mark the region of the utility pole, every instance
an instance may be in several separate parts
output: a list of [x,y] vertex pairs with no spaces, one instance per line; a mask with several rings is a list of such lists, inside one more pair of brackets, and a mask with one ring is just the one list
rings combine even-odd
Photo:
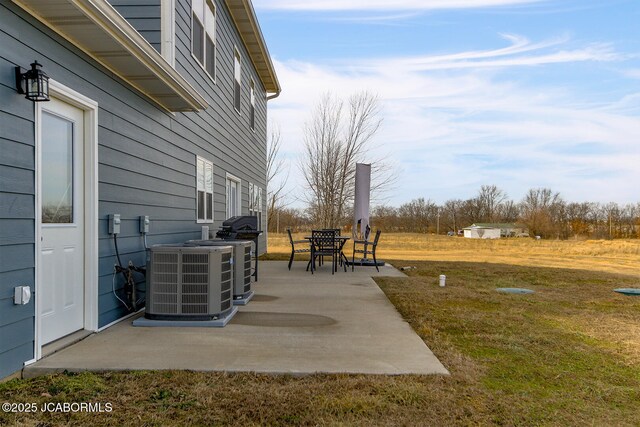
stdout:
[[458,231],[456,225],[456,212],[454,211],[452,216],[453,222],[453,231],[455,236],[459,235],[458,234]]
[[440,209],[441,208],[437,207],[437,229],[436,233],[437,235],[441,234],[439,232],[439,227],[440,211],[439,213]]
[[609,212],[609,237],[611,240],[612,236],[612,215],[610,210]]

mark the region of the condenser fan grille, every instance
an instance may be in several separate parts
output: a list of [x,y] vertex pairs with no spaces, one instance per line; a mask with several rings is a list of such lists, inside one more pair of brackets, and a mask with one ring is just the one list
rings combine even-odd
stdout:
[[199,248],[174,245],[159,245],[151,248],[149,271],[148,305],[145,316],[152,319],[189,319],[208,320],[218,317],[231,308],[233,275],[232,266],[232,248],[222,247]]
[[[223,273],[220,280],[225,283],[231,277],[231,286],[232,304],[236,300],[243,299],[249,295],[251,291],[251,280],[253,263],[252,258],[254,254],[252,250],[253,242],[244,240],[193,240],[186,243],[198,247],[219,247],[224,246],[233,248],[232,255],[224,255],[222,261],[225,264],[223,268]],[[226,294],[221,297],[224,299]],[[227,268],[227,262],[230,263]]]
[[209,276],[209,254],[182,254],[182,314],[205,314],[208,312]]
[[227,309],[231,307],[232,303],[232,267],[231,262],[232,254],[223,254],[222,258],[221,277],[221,301],[223,309]]
[[178,314],[178,253],[153,253],[154,268],[152,272],[152,280],[154,284],[154,292],[152,298],[152,308],[155,312],[170,314]]
[[244,253],[244,291],[249,292],[251,288],[251,246],[246,246]]

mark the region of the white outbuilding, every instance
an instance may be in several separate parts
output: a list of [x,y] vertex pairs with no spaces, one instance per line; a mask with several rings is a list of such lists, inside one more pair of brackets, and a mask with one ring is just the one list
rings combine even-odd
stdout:
[[511,223],[475,223],[470,226],[463,229],[464,235],[465,238],[486,239],[498,239],[502,237],[529,237],[526,225]]
[[473,225],[463,229],[465,238],[484,239],[499,239],[501,236],[501,229],[493,227],[481,225],[477,225]]

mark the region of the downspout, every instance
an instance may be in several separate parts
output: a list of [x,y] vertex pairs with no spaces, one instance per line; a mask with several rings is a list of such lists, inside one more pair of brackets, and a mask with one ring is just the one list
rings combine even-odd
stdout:
[[266,97],[267,102],[268,101],[276,98],[280,95],[281,91],[279,91],[275,93]]
[[[279,90],[273,94],[266,97],[266,101],[268,102],[268,101],[276,98],[280,95],[281,91],[282,90]],[[268,223],[269,219],[268,215],[269,209],[267,208],[266,216],[267,230],[268,228]],[[265,195],[267,198],[267,203],[268,201],[268,189],[265,185]],[[268,247],[268,242],[269,234],[267,231],[266,235],[266,239],[265,239],[267,247]],[[267,182],[267,178],[265,173],[265,182]]]

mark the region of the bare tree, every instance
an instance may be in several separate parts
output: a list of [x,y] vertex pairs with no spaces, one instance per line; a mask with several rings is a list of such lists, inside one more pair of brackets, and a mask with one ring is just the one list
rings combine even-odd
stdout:
[[459,199],[453,199],[445,202],[442,208],[443,216],[442,221],[449,231],[454,231],[452,232],[457,233],[459,229],[465,225],[461,221],[463,201]]
[[[346,102],[329,93],[324,96],[314,110],[310,121],[306,124],[304,132],[304,154],[300,166],[306,182],[309,211],[319,226],[330,228],[337,226],[344,220],[347,207],[354,197],[355,166],[357,162],[366,162],[367,152],[371,147],[371,140],[378,130],[382,121],[379,117],[380,107],[378,98],[366,91],[350,96]],[[372,192],[379,192],[390,186],[394,178],[385,162],[371,162],[372,166]]]
[[605,215],[606,221],[605,227],[608,229],[607,234],[608,238],[611,239],[619,234],[619,228],[618,226],[621,222],[622,212],[619,206],[615,202],[610,202],[602,207]]
[[[475,223],[484,222],[491,218],[498,222],[511,223],[519,221],[526,225],[532,236],[561,239],[584,237],[601,239],[606,238],[640,238],[640,203],[629,203],[625,205],[614,203],[575,202],[566,203],[558,193],[546,188],[530,189],[521,202],[517,203],[502,196],[502,191],[492,186],[482,186],[477,196],[466,200],[455,199],[449,200],[439,207],[429,199],[421,198],[414,199],[397,207],[385,205],[374,208],[372,216],[376,224],[381,225],[388,231],[403,232],[431,232],[439,230],[433,223],[439,218],[439,224],[449,231],[456,231],[462,227]],[[486,214],[494,210],[493,215]]]
[[401,229],[398,223],[399,222],[397,209],[391,206],[383,205],[379,205],[372,208],[371,215],[372,223],[376,224],[376,227],[381,228],[389,232],[394,231],[398,231]]
[[499,218],[499,210],[502,203],[507,200],[507,194],[495,185],[482,185],[476,198],[480,212],[480,216],[483,222],[496,222]]
[[436,220],[438,213],[438,207],[430,199],[418,198],[402,205],[398,209],[398,216],[402,224],[405,231],[423,233],[429,232]]
[[267,147],[267,224],[268,230],[275,230],[274,222],[276,221],[277,211],[283,209],[284,205],[285,188],[288,180],[289,170],[285,166],[284,159],[280,156],[281,140],[281,135],[280,128],[272,122]]
[[499,214],[500,222],[509,223],[514,223],[518,220],[519,216],[519,210],[517,204],[512,200],[506,200],[500,204],[499,209]]
[[560,194],[547,188],[536,188],[528,191],[520,205],[522,221],[526,224],[533,235],[539,235],[543,237],[550,237],[558,233],[558,228],[561,223],[559,216],[561,210],[564,210],[565,203],[560,196]]
[[[283,230],[290,227],[294,232],[297,232],[309,229],[312,225],[309,219],[305,214],[303,210],[289,207],[280,206],[275,209],[279,217],[280,229]],[[275,224],[273,229],[268,231],[275,231]]]
[[590,229],[589,224],[589,216],[592,206],[590,203],[585,202],[583,203],[569,203],[566,207],[566,233],[565,231],[566,237],[582,235],[588,235]]
[[622,237],[627,238],[634,237],[638,237],[637,232],[637,228],[640,223],[638,220],[640,216],[640,204],[626,204],[622,209],[621,231],[622,231],[621,235],[616,237]]

